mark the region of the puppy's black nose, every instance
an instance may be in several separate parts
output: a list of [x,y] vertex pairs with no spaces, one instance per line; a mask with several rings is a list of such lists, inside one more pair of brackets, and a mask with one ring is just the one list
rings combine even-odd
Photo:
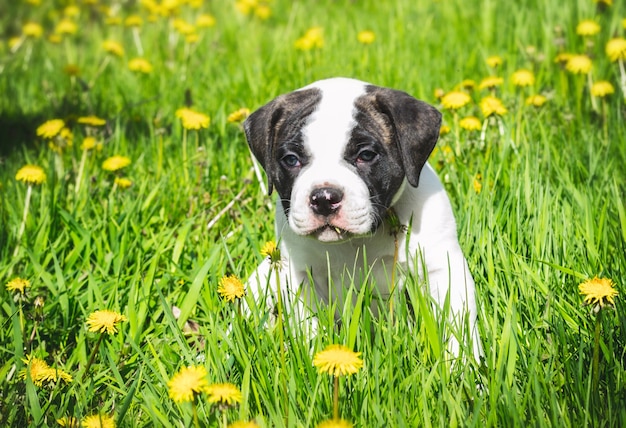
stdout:
[[310,204],[311,208],[315,213],[323,216],[327,216],[334,213],[339,210],[343,196],[343,192],[337,188],[329,187],[314,189],[310,196]]

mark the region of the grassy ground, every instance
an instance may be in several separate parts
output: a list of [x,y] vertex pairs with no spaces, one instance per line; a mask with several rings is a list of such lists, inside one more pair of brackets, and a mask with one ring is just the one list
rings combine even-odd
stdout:
[[[224,421],[253,420],[260,426],[313,426],[332,417],[332,379],[312,366],[312,355],[332,343],[345,344],[360,352],[365,366],[355,375],[341,379],[340,416],[358,426],[623,426],[626,422],[626,317],[623,296],[626,273],[626,146],[624,94],[619,61],[612,62],[605,48],[611,38],[624,37],[626,12],[620,2],[605,7],[590,0],[501,2],[491,0],[411,1],[300,1],[236,2],[227,1],[99,2],[25,1],[4,8],[0,22],[0,276],[3,285],[18,277],[31,281],[24,294],[0,288],[0,426],[55,426],[62,417],[111,416],[119,426],[191,426],[195,409],[201,426],[223,426]],[[260,191],[240,126],[226,117],[241,107],[254,109],[278,94],[338,74],[404,90],[441,108],[450,132],[443,135],[431,161],[445,181],[456,212],[461,242],[476,280],[486,364],[455,364],[439,351],[441,317],[429,309],[417,284],[409,280],[409,296],[398,296],[394,320],[408,318],[406,299],[419,308],[412,323],[391,323],[387,315],[374,320],[366,310],[343,309],[344,329],[328,329],[309,342],[292,326],[285,331],[286,353],[282,353],[278,332],[238,316],[237,305],[223,300],[216,291],[224,274],[245,278],[263,258],[259,250],[273,235],[269,198]],[[183,366],[205,366],[209,383],[231,382],[242,390],[241,404],[222,411],[198,396],[196,407],[169,398],[167,383]],[[613,280],[619,293],[613,310],[604,308],[601,319],[583,304],[577,285],[596,276]],[[73,381],[34,383],[26,368],[26,356],[35,356],[72,376]],[[127,317],[110,336],[87,331],[88,315],[106,308]],[[187,105],[211,117],[208,129],[185,130],[174,112]],[[591,72],[575,75],[554,59],[563,52],[590,56]],[[74,137],[47,139],[35,133],[38,127],[50,119],[62,119]],[[435,91],[465,90],[472,102],[458,110],[445,109]],[[41,166],[46,182],[30,186],[14,178],[24,164]],[[478,105],[486,95],[496,95],[508,112],[486,118]],[[113,155],[129,157],[131,164],[116,172],[103,171],[102,162]],[[603,98],[590,95],[590,82],[609,81],[615,92]],[[584,37],[576,33],[579,21],[595,19],[600,33]],[[535,80],[529,87],[515,86],[514,71],[532,70]],[[127,63],[137,56],[150,61],[151,73],[130,71]],[[465,116],[477,116],[482,130],[468,131],[458,125]],[[504,78],[496,89],[479,89],[480,82],[489,75]],[[105,126],[88,127],[76,119],[91,115],[106,119]],[[121,57],[102,48],[103,40],[117,41],[125,50]],[[547,97],[543,107],[526,105],[525,98],[536,93]],[[357,41],[360,31],[371,30],[376,38],[370,45]],[[313,27],[322,27],[322,39],[300,39]],[[80,148],[87,135],[102,143],[89,151]],[[600,328],[598,367],[593,358],[596,326]],[[199,16],[209,13],[216,22],[202,28]],[[499,55],[503,64],[490,68],[486,59]],[[320,314],[322,324],[331,325],[330,308]],[[137,28],[124,20],[136,15],[143,21]],[[133,182],[125,189],[121,177]]]

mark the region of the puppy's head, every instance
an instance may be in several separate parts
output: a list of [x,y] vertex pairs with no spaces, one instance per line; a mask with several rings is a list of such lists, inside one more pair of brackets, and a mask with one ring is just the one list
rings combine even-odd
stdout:
[[275,186],[291,228],[296,234],[315,237],[321,241],[336,241],[372,232],[380,225],[385,214],[406,181],[415,188],[418,184],[420,173],[438,138],[442,115],[433,107],[403,92],[371,85],[351,79],[336,78],[317,82],[294,92],[282,95],[252,113],[243,124],[250,148],[267,173],[270,193]]

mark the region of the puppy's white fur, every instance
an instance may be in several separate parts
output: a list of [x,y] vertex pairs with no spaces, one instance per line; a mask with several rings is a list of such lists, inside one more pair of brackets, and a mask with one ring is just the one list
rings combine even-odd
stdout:
[[[376,216],[371,203],[368,187],[342,155],[355,125],[353,100],[364,94],[366,83],[351,79],[335,78],[314,83],[306,88],[318,88],[322,93],[322,99],[301,129],[302,141],[311,157],[293,183],[288,219],[278,199],[276,213],[276,238],[279,243],[282,257],[281,286],[285,292],[285,299],[301,317],[307,317],[308,312],[315,309],[315,298],[327,303],[332,299],[343,301],[345,289],[343,281],[350,276],[365,277],[364,267],[366,262],[381,297],[389,297],[392,266],[395,252],[394,239],[384,221],[372,232],[372,226]],[[472,349],[476,359],[482,354],[476,326],[476,309],[474,283],[465,258],[458,242],[456,224],[449,199],[435,171],[427,163],[421,171],[418,188],[404,182],[394,197],[392,207],[403,226],[411,224],[410,236],[399,236],[398,263],[405,271],[417,268],[417,275],[427,272],[428,289],[434,301],[442,306],[448,297],[453,322],[460,322],[466,314],[470,322]],[[330,223],[331,227],[319,233],[317,240],[308,235],[324,226],[324,220],[313,214],[310,205],[311,191],[321,187],[335,187],[341,189],[344,194],[340,210]],[[248,286],[256,300],[264,296],[271,298],[275,295],[276,279],[271,270],[269,260],[264,260],[248,281]],[[459,343],[453,336],[450,340],[449,350],[456,355],[459,351]]]

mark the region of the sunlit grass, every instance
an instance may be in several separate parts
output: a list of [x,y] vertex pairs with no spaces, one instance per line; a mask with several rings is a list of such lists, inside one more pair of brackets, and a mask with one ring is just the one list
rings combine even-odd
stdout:
[[[590,0],[525,2],[523,6],[493,1],[227,1],[107,2],[49,2],[32,0],[9,7],[0,19],[0,318],[0,426],[55,426],[59,418],[111,417],[120,426],[220,426],[237,421],[253,421],[260,426],[313,426],[337,416],[358,426],[620,426],[626,422],[624,283],[626,279],[626,147],[623,63],[613,42],[607,55],[607,42],[625,37],[623,6]],[[368,309],[378,298],[373,290],[357,290],[349,277],[344,285],[357,307],[319,307],[320,334],[308,338],[285,306],[283,329],[272,328],[263,305],[244,318],[237,301],[222,298],[218,290],[224,277],[246,278],[263,258],[263,244],[274,238],[270,200],[260,189],[240,125],[241,118],[276,95],[329,76],[349,76],[406,91],[442,109],[447,128],[431,158],[450,195],[457,218],[460,240],[476,281],[485,364],[449,361],[444,353],[446,336],[466,333],[446,326],[445,307],[434,311],[417,278],[407,280],[407,293],[397,295],[392,317],[383,301],[378,319]],[[192,405],[171,400],[167,383],[184,367],[205,367],[207,384],[233,384],[241,393],[241,401],[222,407],[195,393]],[[364,367],[355,375],[339,379],[342,396],[335,411],[333,378],[317,372],[312,357],[331,344],[343,344],[360,355]],[[618,292],[614,310],[606,307],[598,319],[579,294],[578,284],[595,277],[611,279]],[[72,376],[72,381],[37,383],[23,371],[32,355]],[[114,336],[89,332],[88,316],[103,309],[125,316]],[[15,179],[24,165],[41,167],[46,181],[35,185]],[[577,74],[567,70],[564,54],[588,56],[592,67]],[[182,107],[203,114],[201,127],[188,130],[176,114]],[[454,92],[466,93],[464,104],[451,109],[442,96]],[[64,121],[52,136],[36,130],[51,119]],[[600,31],[577,35],[577,26],[589,19],[597,23]],[[592,88],[596,82],[608,82],[615,90],[602,97]],[[480,109],[486,96],[506,109]],[[31,283],[22,290],[6,285],[18,277]],[[98,125],[78,119],[93,116],[107,121]],[[527,104],[530,96],[541,96],[542,105]],[[341,313],[342,328],[335,328],[334,311]],[[533,75],[521,85],[519,70]],[[124,166],[111,167],[111,158],[124,160]]]

